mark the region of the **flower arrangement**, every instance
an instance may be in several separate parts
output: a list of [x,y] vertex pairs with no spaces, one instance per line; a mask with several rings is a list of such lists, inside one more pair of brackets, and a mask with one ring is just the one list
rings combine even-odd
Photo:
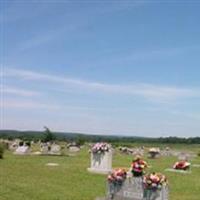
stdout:
[[147,166],[147,163],[143,160],[142,160],[140,156],[136,156],[136,157],[133,161],[131,165],[131,170],[133,174],[133,176],[142,176],[144,174],[144,170]]
[[108,184],[109,193],[108,193],[110,197],[109,198],[109,199],[113,199],[115,194],[121,189],[122,185],[126,178],[127,174],[126,170],[124,169],[119,168],[114,170],[109,174],[107,178]]
[[109,144],[102,142],[100,143],[98,143],[94,144],[91,150],[93,153],[101,153],[108,152],[110,148]]
[[144,187],[145,189],[149,189],[154,190],[161,189],[163,185],[167,185],[167,180],[166,176],[160,173],[156,173],[154,172],[148,175],[144,176],[143,181]]
[[109,183],[116,184],[120,185],[120,184],[124,183],[123,182],[126,178],[127,173],[125,169],[120,169],[122,168],[118,169],[113,170],[113,171],[112,173],[108,175],[107,179]]
[[191,164],[188,162],[184,160],[180,161],[179,161],[175,163],[173,167],[174,169],[183,170],[188,170],[189,169]]

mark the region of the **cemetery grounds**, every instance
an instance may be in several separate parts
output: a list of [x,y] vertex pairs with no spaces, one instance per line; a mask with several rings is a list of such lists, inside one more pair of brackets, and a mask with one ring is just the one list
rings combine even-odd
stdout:
[[[0,159],[0,200],[78,200],[93,200],[97,197],[105,196],[106,192],[106,176],[104,175],[93,174],[88,172],[87,169],[90,165],[90,157],[87,146],[74,156],[45,156],[31,155],[21,156],[13,155],[10,151],[5,152],[4,159]],[[162,157],[155,159],[148,159],[146,154],[144,158],[152,168],[147,169],[148,173],[154,171],[163,173],[168,177],[170,192],[170,200],[200,200],[200,168],[196,167],[192,167],[191,174],[183,174],[165,171],[166,168],[170,168],[177,161],[177,157],[170,156]],[[132,160],[132,156],[122,154],[118,151],[115,151],[113,158],[113,168],[123,167],[125,168],[129,168]],[[198,153],[200,149],[200,145],[178,145],[168,145],[173,149],[194,151],[193,152]],[[200,155],[191,160],[192,164],[200,164]],[[47,163],[55,163],[60,164],[57,166],[46,166]],[[148,144],[149,147],[156,146],[152,144]],[[143,145],[138,143],[138,147]]]

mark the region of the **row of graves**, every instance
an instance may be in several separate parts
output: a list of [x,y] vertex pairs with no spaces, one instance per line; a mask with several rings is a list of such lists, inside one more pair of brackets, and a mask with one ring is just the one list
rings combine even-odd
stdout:
[[148,149],[143,146],[138,148],[137,148],[119,147],[119,151],[121,154],[132,155],[137,155],[144,156],[146,152],[148,154],[148,158],[154,159],[155,158],[170,156],[174,156],[179,158],[180,159],[191,159],[197,156],[196,154],[192,152],[188,152],[186,153],[174,150],[168,147],[161,149],[157,147],[148,148]]
[[[169,189],[167,177],[163,173],[155,172],[147,174],[145,170],[148,166],[147,162],[142,159],[141,154],[136,156],[132,162],[129,170],[120,168],[112,170],[112,158],[113,150],[110,144],[104,143],[97,143],[92,146],[90,151],[91,155],[91,165],[88,169],[89,172],[104,174],[108,174],[107,181],[107,196],[103,200],[169,200]],[[191,164],[188,161],[188,157],[186,157],[186,154],[179,154],[179,161],[174,164],[172,168],[165,170],[170,171],[184,173],[189,173]],[[157,148],[151,148],[148,152],[150,158],[156,158],[160,154],[160,150]],[[130,149],[121,149],[125,152],[129,154]],[[171,154],[169,149],[166,149],[167,155]],[[143,148],[138,150],[143,152]],[[130,153],[134,156],[133,152]]]
[[49,143],[41,143],[41,151],[37,153],[39,154],[46,155],[61,155],[61,146],[57,144],[54,143],[52,144],[48,142]]
[[122,153],[130,155],[139,155],[143,156],[145,154],[146,150],[149,156],[149,158],[156,158],[160,156],[168,156],[172,155],[171,149],[168,147],[164,148],[166,149],[160,150],[161,149],[156,147],[150,148],[147,150],[146,149],[144,146],[142,146],[138,148],[119,147],[119,151]]
[[40,147],[40,151],[38,151],[32,152],[31,148],[31,144],[27,142],[20,141],[17,145],[17,143],[12,144],[12,147],[9,149],[13,149],[12,150],[15,155],[61,155],[61,147],[58,145],[54,143],[53,144],[49,143],[41,143]]
[[163,150],[162,151],[158,148],[153,147],[153,148],[148,149],[148,151],[146,150],[144,146],[137,148],[120,147],[119,148],[119,152],[123,154],[132,155],[139,155],[143,156],[145,153],[146,152],[148,153],[148,157],[151,158],[156,158],[160,156],[168,156],[172,155],[170,148],[167,147]]
[[121,147],[119,147],[119,151],[123,154],[130,155],[139,155],[143,156],[145,152],[145,148],[143,145],[142,147],[136,148]]
[[19,140],[15,140],[9,144],[9,150],[10,150],[16,155],[54,155],[58,156],[65,155],[74,155],[78,152],[80,151],[80,147],[74,143],[72,143],[62,146],[53,142],[52,144],[51,142],[43,143],[41,142],[37,144],[40,150],[38,151],[33,151],[33,149],[31,147],[32,142],[26,142]]

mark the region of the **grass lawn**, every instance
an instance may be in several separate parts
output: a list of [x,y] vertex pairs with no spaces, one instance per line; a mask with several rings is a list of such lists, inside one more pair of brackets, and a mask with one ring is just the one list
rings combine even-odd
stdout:
[[[87,149],[83,149],[78,155],[73,157],[61,156],[19,156],[13,155],[9,152],[5,153],[4,159],[0,160],[0,200],[93,200],[98,196],[104,196],[106,189],[106,177],[102,175],[92,174],[87,172],[87,168],[90,164],[90,158]],[[200,200],[200,168],[192,168],[192,174],[182,174],[170,172],[165,172],[164,169],[169,168],[176,161],[176,157],[160,157],[162,158],[152,160],[145,158],[152,167],[147,170],[150,171],[156,171],[161,172],[167,175],[170,185],[170,200]],[[115,153],[113,157],[113,167],[129,167],[132,159],[131,156]],[[196,145],[197,146],[189,146],[188,149],[197,152],[200,146]],[[50,162],[57,163],[60,165],[55,167],[47,166],[45,164]],[[192,163],[196,164],[200,164],[200,156],[192,160]],[[184,146],[179,146],[178,149],[187,148]]]

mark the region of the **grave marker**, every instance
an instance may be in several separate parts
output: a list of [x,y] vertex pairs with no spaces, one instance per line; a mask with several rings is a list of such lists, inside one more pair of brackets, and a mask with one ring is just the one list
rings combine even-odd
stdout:
[[91,152],[91,164],[89,169],[88,167],[88,171],[91,172],[103,174],[107,174],[112,171],[112,150],[111,145],[110,145],[106,143],[97,143],[92,147]]
[[168,200],[169,198],[169,194],[168,196],[169,191],[168,190],[168,186],[163,185],[161,188],[162,189],[154,189],[156,190],[150,189],[145,189],[143,185],[143,178],[141,177],[135,177],[131,178],[127,178],[121,186],[116,186],[119,188],[114,189],[113,186],[108,188],[109,190],[107,199],[112,200]]
[[88,167],[88,171],[96,173],[99,173],[106,174],[112,170],[112,150],[107,151],[109,152],[97,153],[91,153],[91,165],[89,169]]
[[59,145],[55,144],[54,143],[51,147],[50,152],[48,152],[52,155],[61,155],[61,147]]
[[21,146],[17,147],[17,148],[14,153],[14,154],[19,155],[25,155],[30,153],[30,149],[29,146]]

